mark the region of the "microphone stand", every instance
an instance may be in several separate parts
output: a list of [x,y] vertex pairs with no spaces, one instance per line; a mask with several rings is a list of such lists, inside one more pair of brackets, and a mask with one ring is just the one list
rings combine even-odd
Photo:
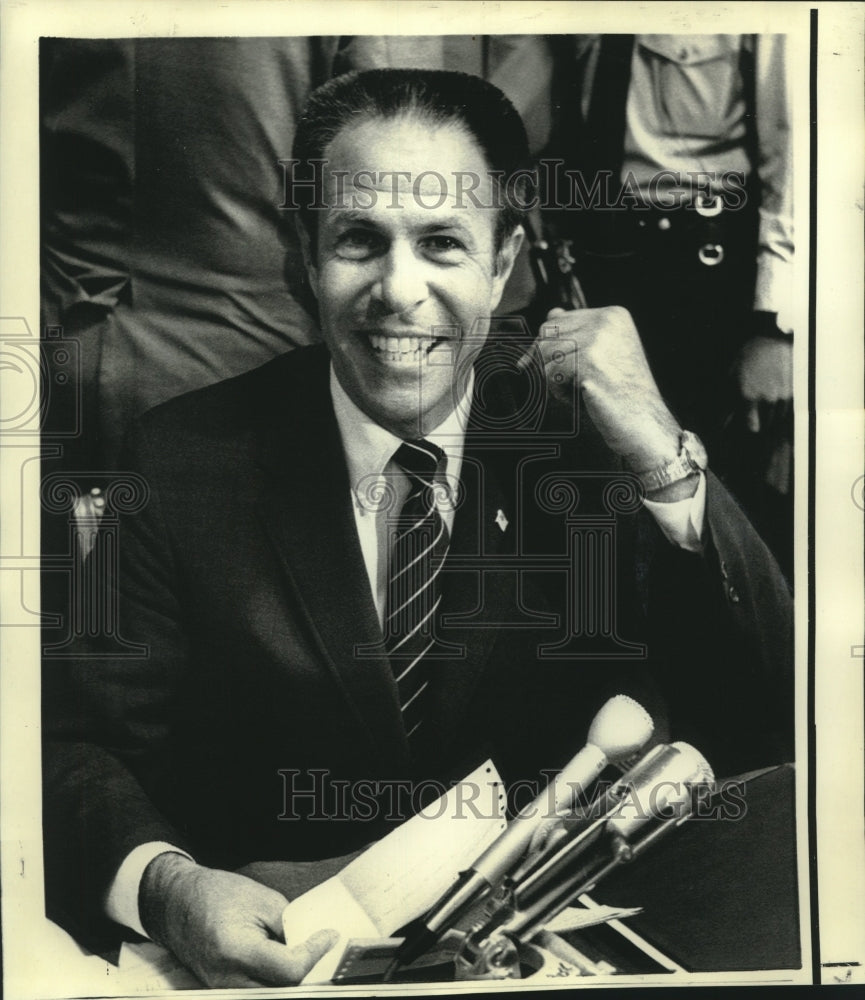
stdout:
[[647,744],[654,728],[651,718],[642,706],[626,695],[618,695],[608,700],[595,716],[589,729],[588,742],[539,796],[514,818],[502,835],[477,858],[471,868],[460,872],[455,883],[410,931],[384,974],[383,982],[390,982],[400,966],[408,965],[430,948],[471,909],[493,892],[510,870],[517,866],[550,819],[565,815],[582,789],[597,778],[607,763],[623,763]]
[[[607,836],[600,820],[586,834],[574,839],[549,862],[520,884],[506,884],[485,908],[483,918],[467,935],[455,959],[457,978],[519,978],[519,951],[551,920],[576,898],[592,890],[608,875],[622,865],[630,863],[692,815],[690,801],[683,814],[662,819],[655,816],[643,836],[630,841],[617,832]],[[600,837],[596,828],[601,825]]]
[[[518,947],[525,944],[575,898],[591,890],[606,876],[621,865],[629,863],[693,814],[696,787],[711,785],[715,778],[703,757],[687,743],[657,746],[606,793],[600,817],[589,821],[576,817],[559,820],[559,832],[564,831],[564,837],[551,837],[548,845],[506,879],[498,893],[489,899],[480,922],[467,935],[456,960],[457,973],[465,978],[497,978],[518,977]],[[660,788],[676,790],[659,794]]]

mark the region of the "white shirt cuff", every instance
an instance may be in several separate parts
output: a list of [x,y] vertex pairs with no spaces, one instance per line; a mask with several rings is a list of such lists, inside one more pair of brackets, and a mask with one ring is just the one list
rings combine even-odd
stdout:
[[703,548],[702,537],[705,517],[706,477],[701,471],[697,490],[693,496],[679,501],[665,502],[642,500],[645,506],[653,516],[667,539],[674,545],[690,552],[701,552]]
[[166,842],[148,842],[135,848],[126,856],[108,890],[105,902],[105,912],[110,919],[135,931],[144,937],[149,938],[141,923],[138,902],[140,882],[149,863],[162,853],[176,853],[193,860],[187,853]]
[[791,333],[793,328],[792,317],[792,305],[794,300],[793,287],[793,268],[791,262],[767,253],[760,253],[757,259],[757,271],[753,309],[760,311],[765,311],[778,314],[778,326],[784,333]]

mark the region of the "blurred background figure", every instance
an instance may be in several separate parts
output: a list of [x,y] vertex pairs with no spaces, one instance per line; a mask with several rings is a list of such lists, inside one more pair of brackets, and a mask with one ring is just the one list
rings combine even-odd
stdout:
[[728,35],[597,35],[555,38],[557,114],[548,153],[563,160],[563,168],[578,171],[580,182],[545,191],[563,208],[546,212],[545,228],[571,241],[576,271],[589,306],[620,304],[631,310],[659,386],[682,424],[705,440],[713,467],[740,499],[789,576],[792,572],[792,367],[791,278],[793,250],[789,86],[784,36]]
[[[99,523],[110,506],[112,474],[122,471],[122,444],[130,422],[151,407],[183,393],[253,369],[280,354],[319,339],[315,301],[308,292],[292,211],[285,209],[287,168],[297,119],[311,91],[332,76],[354,69],[401,67],[456,69],[484,76],[505,90],[525,119],[534,153],[550,141],[552,59],[546,36],[359,36],[251,38],[42,39],[40,54],[42,282],[41,323],[46,345],[48,412],[44,432],[43,481],[56,474],[71,477],[80,495],[72,508],[76,544],[71,544],[68,513],[42,511],[43,553],[88,555]],[[68,604],[69,577],[64,571],[43,574],[42,608],[61,613]],[[534,281],[523,257],[501,308],[514,313],[534,295]],[[52,438],[52,428],[79,427],[80,433]],[[64,393],[48,393],[58,379],[64,379]],[[63,345],[77,340],[77,356]]]
[[[459,69],[489,78],[505,90],[526,118],[535,151],[549,141],[551,57],[544,36],[360,36],[348,37],[112,39],[44,39],[41,50],[42,184],[42,326],[62,326],[64,337],[80,339],[82,360],[79,393],[84,405],[84,430],[77,442],[64,444],[64,467],[83,471],[115,469],[128,421],[168,398],[256,367],[282,352],[318,339],[313,303],[304,294],[302,261],[291,212],[279,209],[285,198],[285,170],[278,161],[289,158],[297,119],[310,91],[332,76],[353,69],[400,67]],[[518,299],[532,295],[524,271]]]
[[64,456],[68,468],[104,470],[114,469],[129,420],[169,397],[245,371],[315,337],[315,324],[286,285],[285,274],[302,268],[298,246],[282,244],[278,227],[281,186],[279,159],[290,155],[295,120],[312,89],[351,64],[352,42],[335,38],[42,40],[41,58],[43,255],[42,282],[43,325],[56,324],[81,343],[82,438]]

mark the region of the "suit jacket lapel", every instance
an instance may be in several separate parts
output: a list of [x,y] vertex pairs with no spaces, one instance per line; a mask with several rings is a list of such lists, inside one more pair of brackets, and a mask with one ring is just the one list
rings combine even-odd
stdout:
[[[264,524],[281,558],[297,605],[309,623],[324,661],[345,701],[384,765],[392,768],[407,765],[410,757],[390,663],[386,656],[357,536],[341,440],[329,396],[327,354],[306,350],[311,364],[286,366],[285,394],[265,411],[259,435],[261,464],[267,469],[268,480],[263,507]],[[441,754],[463,722],[473,692],[488,666],[500,625],[515,613],[514,574],[484,571],[483,560],[512,548],[516,523],[503,530],[499,511],[511,522],[518,517],[513,464],[501,447],[490,447],[484,428],[470,420],[466,438],[461,479],[465,497],[456,514],[451,549],[442,574],[442,640],[462,647],[459,655],[436,657],[431,663],[433,673],[424,713],[423,744]],[[303,433],[292,431],[299,426],[315,429]]]
[[[281,559],[298,608],[307,620],[326,665],[348,707],[382,761],[392,768],[408,761],[408,749],[390,663],[383,650],[382,637],[357,536],[347,471],[328,387],[326,355],[311,372],[301,365],[301,376],[285,387],[285,402],[279,401],[263,422],[259,435],[261,464],[268,470],[262,517]],[[295,432],[298,425],[312,429],[304,434]]]

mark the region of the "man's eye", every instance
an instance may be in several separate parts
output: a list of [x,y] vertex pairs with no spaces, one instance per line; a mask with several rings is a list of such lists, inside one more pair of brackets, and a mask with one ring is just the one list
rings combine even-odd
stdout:
[[339,239],[337,243],[337,249],[340,256],[349,259],[362,260],[372,256],[380,249],[382,242],[380,237],[375,233],[360,229],[346,232]]
[[425,238],[424,245],[427,250],[437,255],[447,255],[459,253],[465,250],[465,245],[459,240],[454,237],[445,235],[433,235]]

